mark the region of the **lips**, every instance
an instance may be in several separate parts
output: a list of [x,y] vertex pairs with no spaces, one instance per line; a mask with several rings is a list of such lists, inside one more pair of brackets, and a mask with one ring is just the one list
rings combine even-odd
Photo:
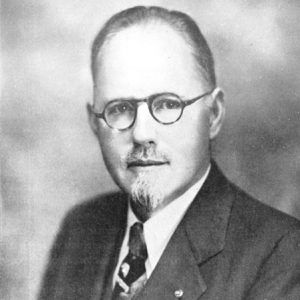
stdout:
[[128,168],[135,167],[143,167],[158,166],[163,165],[168,163],[164,161],[150,160],[134,160],[127,163]]

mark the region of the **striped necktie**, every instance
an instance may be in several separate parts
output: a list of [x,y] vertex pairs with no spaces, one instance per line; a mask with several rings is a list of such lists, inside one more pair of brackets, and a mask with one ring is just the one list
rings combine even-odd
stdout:
[[112,300],[126,299],[130,299],[140,291],[146,282],[146,277],[145,262],[148,255],[143,233],[143,224],[138,222],[130,227],[129,242],[129,252],[123,261],[120,267],[117,277],[115,286],[113,292]]

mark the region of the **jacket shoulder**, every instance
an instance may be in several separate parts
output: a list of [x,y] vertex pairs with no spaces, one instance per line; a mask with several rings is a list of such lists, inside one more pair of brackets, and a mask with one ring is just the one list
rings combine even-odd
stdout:
[[292,231],[296,230],[296,231],[300,230],[300,221],[293,217],[254,198],[245,192],[235,185],[229,182],[230,189],[234,195],[234,199],[232,209],[232,222],[239,223],[241,227],[243,227],[251,234],[260,233],[258,232],[268,233],[270,237],[280,237]]
[[[91,290],[90,286],[93,284],[93,278],[91,274],[95,274],[98,264],[102,257],[106,246],[111,238],[112,228],[118,228],[121,222],[125,222],[127,205],[126,196],[121,193],[111,193],[95,197],[73,207],[67,214],[63,221],[57,234],[48,259],[48,264],[43,279],[40,292],[39,299],[85,299],[81,294]],[[84,285],[89,286],[84,289]],[[95,259],[96,257],[100,260]]]
[[127,206],[127,198],[125,194],[121,192],[114,192],[96,196],[72,207],[66,215],[64,219],[62,227],[77,228],[83,228],[90,227],[94,225],[104,226],[108,226],[115,222],[119,222],[123,216]]

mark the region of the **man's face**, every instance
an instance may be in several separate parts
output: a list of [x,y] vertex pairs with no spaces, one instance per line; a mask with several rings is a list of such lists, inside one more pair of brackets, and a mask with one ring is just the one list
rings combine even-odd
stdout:
[[[149,111],[146,102],[138,106],[137,116],[134,125],[125,131],[119,131],[108,127],[104,120],[95,118],[91,113],[90,120],[94,131],[98,137],[106,165],[115,182],[125,191],[133,196],[137,200],[153,209],[164,206],[182,194],[202,176],[208,167],[210,157],[209,153],[210,127],[210,110],[207,105],[200,100],[184,109],[182,117],[175,124],[165,125],[161,124],[154,120]],[[181,36],[167,25],[153,24],[144,26],[133,26],[118,33],[108,41],[102,51],[97,63],[101,62],[95,83],[94,98],[96,111],[102,112],[106,103],[117,98],[144,98],[154,94],[168,92],[175,93],[184,100],[193,98],[208,91],[203,80],[197,71],[195,62],[189,47]],[[209,102],[212,96],[207,96]]]

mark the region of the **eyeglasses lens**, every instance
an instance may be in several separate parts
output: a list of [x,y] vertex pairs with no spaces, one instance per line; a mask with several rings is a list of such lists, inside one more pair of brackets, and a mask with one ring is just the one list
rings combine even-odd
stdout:
[[180,99],[173,95],[167,95],[169,96],[161,95],[154,99],[152,103],[152,110],[154,117],[162,123],[165,124],[169,124],[174,122],[177,121],[180,116],[182,112],[182,103]]
[[135,107],[132,103],[125,101],[121,100],[119,101],[114,101],[109,104],[105,109],[105,117],[106,121],[110,127],[117,129],[125,129],[129,127],[132,123],[135,117]]

